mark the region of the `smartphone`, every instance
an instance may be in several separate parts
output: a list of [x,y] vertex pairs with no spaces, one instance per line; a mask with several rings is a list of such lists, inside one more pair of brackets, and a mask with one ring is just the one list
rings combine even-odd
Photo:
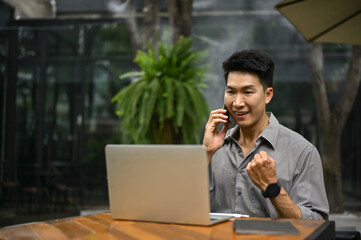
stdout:
[[223,109],[227,110],[226,111],[225,115],[228,116],[227,123],[226,124],[226,128],[228,128],[230,120],[230,116],[231,118],[229,111],[224,103],[222,110]]

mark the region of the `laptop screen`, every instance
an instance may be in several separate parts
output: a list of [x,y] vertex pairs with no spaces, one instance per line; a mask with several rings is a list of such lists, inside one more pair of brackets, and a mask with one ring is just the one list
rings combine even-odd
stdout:
[[208,225],[210,208],[209,199],[208,174],[208,167],[205,148],[200,145],[108,145],[105,147],[110,209],[113,218],[121,219],[150,221],[174,223]]

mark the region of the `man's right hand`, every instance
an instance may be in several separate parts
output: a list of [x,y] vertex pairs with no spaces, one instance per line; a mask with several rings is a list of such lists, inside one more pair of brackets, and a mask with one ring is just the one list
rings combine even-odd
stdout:
[[[205,146],[207,151],[208,163],[209,163],[214,153],[223,145],[226,133],[228,129],[231,125],[231,120],[229,119],[228,125],[226,128],[228,117],[225,115],[226,111],[225,109],[218,109],[211,112],[208,121],[206,125],[205,130],[203,141],[203,145]],[[218,130],[218,127],[222,122],[224,125],[221,131]]]

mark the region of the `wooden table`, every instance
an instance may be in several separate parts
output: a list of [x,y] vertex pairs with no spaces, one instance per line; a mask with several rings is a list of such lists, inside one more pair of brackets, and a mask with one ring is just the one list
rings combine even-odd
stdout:
[[[47,239],[54,240],[87,239],[92,240],[99,239],[103,240],[128,239],[154,239],[158,240],[169,239],[186,239],[190,240],[195,239],[199,240],[208,239],[285,239],[289,240],[296,239],[332,239],[335,235],[335,225],[333,221],[313,220],[305,220],[289,219],[299,231],[299,235],[285,235],[237,234],[233,233],[233,221],[229,221],[208,227],[144,222],[116,220],[112,219],[110,213],[102,213],[92,215],[68,218],[43,222],[38,222],[7,227],[0,229],[0,239]],[[241,218],[244,219],[261,219],[259,218]]]

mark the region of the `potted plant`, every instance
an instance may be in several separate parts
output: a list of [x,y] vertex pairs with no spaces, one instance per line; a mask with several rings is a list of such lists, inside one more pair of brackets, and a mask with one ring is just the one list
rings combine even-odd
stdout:
[[191,50],[192,41],[188,38],[181,37],[174,45],[167,45],[160,42],[157,53],[149,44],[148,52],[144,52],[139,50],[134,61],[139,65],[141,71],[124,73],[120,78],[133,78],[131,84],[121,90],[112,98],[112,102],[116,102],[116,113],[120,120],[120,127],[126,138],[130,139],[135,143],[143,143],[147,144],[154,143],[158,144],[163,143],[198,143],[200,140],[200,130],[208,115],[208,108],[200,89],[208,86],[202,82],[204,75],[204,70],[202,66],[196,66],[196,62],[200,59],[202,53]]

